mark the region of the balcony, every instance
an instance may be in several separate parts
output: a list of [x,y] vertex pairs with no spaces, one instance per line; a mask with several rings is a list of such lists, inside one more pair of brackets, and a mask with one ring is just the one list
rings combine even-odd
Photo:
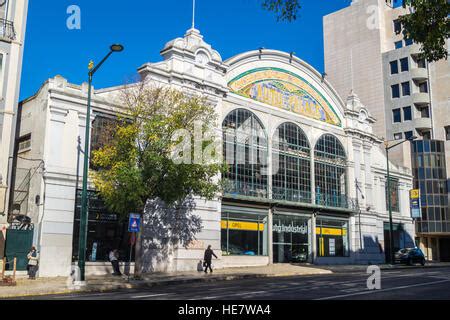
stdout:
[[16,35],[14,27],[14,23],[11,21],[10,21],[0,18],[0,40],[12,41],[16,39]]
[[425,68],[414,68],[412,69],[411,69],[410,73],[413,80],[421,81],[429,79],[428,78],[428,70]]
[[431,129],[432,127],[432,123],[430,118],[419,118],[414,120],[414,126],[415,128],[420,130],[427,129]]
[[420,92],[418,93],[414,93],[412,97],[413,101],[414,104],[418,106],[427,105],[430,103],[429,93],[424,93]]

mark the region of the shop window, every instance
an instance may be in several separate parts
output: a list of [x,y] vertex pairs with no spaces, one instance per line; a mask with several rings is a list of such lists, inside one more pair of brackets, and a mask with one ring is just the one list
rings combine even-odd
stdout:
[[297,125],[290,123],[284,123],[276,131],[273,140],[273,153],[272,157],[273,181],[272,195],[274,199],[306,203],[311,203],[311,178],[310,169],[311,163],[309,143],[305,134]]
[[394,85],[392,85],[391,88],[392,94],[392,98],[399,98],[400,96],[400,88],[398,84]]
[[318,218],[316,221],[316,233],[318,256],[321,257],[348,257],[350,254],[349,246],[349,242],[348,221],[342,220],[335,220]]
[[402,58],[404,59],[400,59],[401,71],[402,72],[410,71],[409,70],[409,65],[408,58]]
[[386,183],[386,209],[388,212],[389,208],[388,198],[390,194],[391,202],[391,207],[393,212],[400,212],[399,195],[399,180],[391,177],[390,182],[390,191],[388,191],[388,183]]
[[308,261],[309,251],[309,241],[308,218],[285,215],[277,215],[279,214],[273,216],[273,254],[274,256],[273,263],[303,263]]
[[391,75],[396,74],[398,74],[399,71],[398,66],[398,61],[396,60],[391,62],[390,61],[390,65]]
[[319,139],[315,148],[315,182],[316,204],[331,207],[346,207],[348,206],[346,194],[347,185],[346,172],[347,158],[343,147],[337,138],[330,134],[326,134]]
[[[104,202],[96,191],[88,191],[88,209],[89,215],[88,222],[87,245],[87,250],[86,255],[87,261],[94,262],[109,262],[108,254],[111,250],[115,249],[119,250],[119,261],[128,261],[130,257],[130,235],[128,232],[128,225],[126,221],[120,217],[120,215],[109,211]],[[73,261],[78,261],[78,256],[80,227],[81,199],[82,190],[77,190],[75,214],[74,217],[73,242]],[[131,251],[132,261],[134,261],[134,250]]]
[[243,109],[236,109],[227,116],[223,123],[224,158],[230,169],[224,174],[225,190],[226,194],[241,195],[260,198],[267,198],[268,194],[268,185],[267,172],[268,164],[267,137],[264,129],[258,118],[250,111]]
[[230,255],[253,256],[265,256],[269,255],[267,250],[268,240],[267,216],[259,215],[231,213],[226,212],[222,214],[221,229],[221,244],[222,254],[225,256]]
[[411,121],[412,119],[412,110],[410,106],[406,107],[403,108],[404,121]]

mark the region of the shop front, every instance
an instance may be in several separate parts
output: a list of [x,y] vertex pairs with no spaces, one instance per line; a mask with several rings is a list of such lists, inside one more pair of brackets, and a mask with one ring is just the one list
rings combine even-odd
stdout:
[[349,238],[349,223],[348,219],[335,218],[335,217],[318,216],[316,220],[316,234],[317,256],[319,258],[346,258],[350,257]]
[[310,257],[310,217],[305,216],[274,214],[273,219],[273,263],[307,263]]

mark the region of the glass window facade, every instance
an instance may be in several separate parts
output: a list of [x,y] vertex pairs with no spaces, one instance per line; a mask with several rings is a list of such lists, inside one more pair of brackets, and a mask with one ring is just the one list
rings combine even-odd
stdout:
[[[115,213],[110,212],[103,201],[95,191],[88,191],[89,216],[88,221],[87,246],[86,259],[91,262],[109,262],[108,255],[112,249],[119,249],[119,261],[128,261],[130,256],[130,235],[128,232],[128,223],[127,219]],[[78,261],[78,256],[80,223],[81,201],[82,190],[77,190],[76,204],[74,221],[73,240],[73,261]],[[132,252],[132,258],[134,261],[134,249]]]
[[315,182],[316,204],[325,206],[336,207],[346,207],[346,193],[347,185],[346,172],[347,160],[344,148],[337,138],[330,134],[326,134],[319,139],[316,145],[314,154],[315,160]]
[[311,167],[310,146],[305,134],[297,125],[290,123],[285,123],[278,128],[273,138],[272,150],[273,176],[273,182],[272,195],[273,199],[306,203],[311,203]]
[[349,246],[349,242],[348,221],[344,220],[333,219],[325,218],[318,217],[316,221],[316,233],[318,257],[348,257],[350,254]]
[[449,192],[447,182],[445,145],[444,141],[432,140],[419,140],[413,142],[412,153],[412,162],[414,178],[414,189],[420,189],[422,212],[422,219],[417,220],[417,232],[422,233],[433,233],[450,232]]
[[231,112],[226,118],[223,123],[224,157],[229,168],[227,172],[224,176],[225,182],[225,193],[232,194],[263,198],[267,198],[268,194],[267,163],[268,152],[267,149],[268,145],[266,133],[261,123],[253,113],[244,109],[238,109]]
[[223,212],[222,214],[221,229],[221,247],[223,256],[224,255],[268,256],[268,252],[267,248],[268,242],[268,229],[267,224],[268,220],[267,215],[263,215],[243,213]]
[[302,263],[308,261],[309,253],[309,239],[308,218],[288,215],[280,215],[276,214],[273,218],[273,256],[274,254],[273,263],[289,263],[293,262]]

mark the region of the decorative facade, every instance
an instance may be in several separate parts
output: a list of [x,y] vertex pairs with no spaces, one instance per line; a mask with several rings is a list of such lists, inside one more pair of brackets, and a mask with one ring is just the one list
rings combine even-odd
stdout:
[[[144,272],[197,270],[207,246],[211,244],[220,259],[214,264],[216,268],[298,262],[321,264],[382,263],[386,256],[385,224],[389,221],[386,206],[386,160],[380,148],[382,140],[371,132],[374,119],[353,92],[345,101],[341,99],[328,81],[312,67],[295,56],[276,50],[259,50],[242,53],[225,61],[203,38],[198,30],[190,28],[184,37],[168,42],[161,52],[164,61],[145,64],[138,69],[142,79],[151,84],[173,87],[187,93],[203,95],[215,106],[219,118],[218,129],[222,134],[227,159],[233,159],[228,172],[222,177],[226,182],[223,196],[212,201],[196,200],[195,214],[202,218],[203,230],[188,248],[172,248],[168,252],[148,247],[144,252]],[[33,198],[28,199],[27,213],[35,225],[35,242],[41,252],[41,276],[67,275],[76,258],[77,228],[81,166],[77,167],[77,137],[83,146],[86,114],[87,85],[75,86],[59,75],[44,84],[37,94],[21,103],[20,137],[30,137],[32,147],[17,159],[17,169],[28,166],[21,158],[43,158],[46,170],[40,170],[32,177],[30,195],[40,195],[45,204],[37,206]],[[96,204],[90,210],[88,245],[88,272],[105,272],[107,265],[104,256],[107,246],[119,246],[120,225],[115,215],[106,211],[95,196],[91,202]],[[392,176],[397,179],[398,209],[394,214],[396,248],[414,245],[414,227],[410,215],[408,194],[412,186],[411,171],[391,164]],[[92,118],[94,128],[102,128],[99,119],[111,118],[120,107],[117,97],[122,86],[94,90]],[[127,235],[121,237],[126,251]]]

